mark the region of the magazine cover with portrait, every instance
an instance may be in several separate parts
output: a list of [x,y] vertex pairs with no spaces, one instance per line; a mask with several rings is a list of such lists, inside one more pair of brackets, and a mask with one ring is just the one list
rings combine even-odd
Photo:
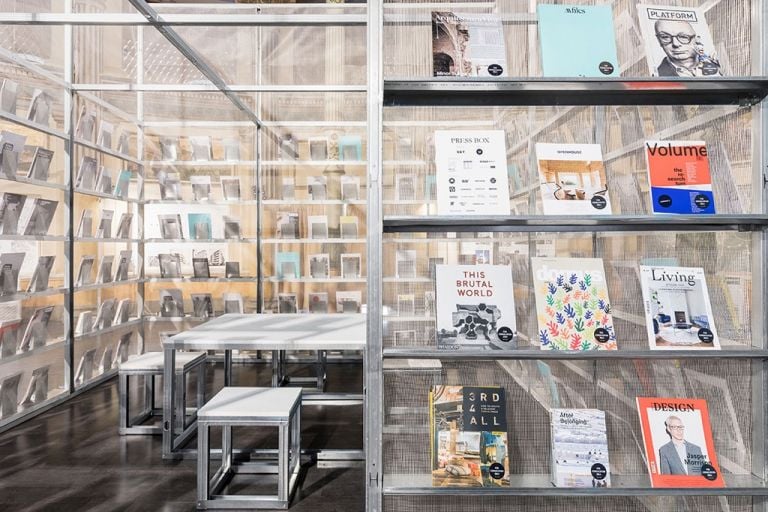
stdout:
[[706,401],[700,399],[652,398],[637,397],[637,405],[640,418],[643,440],[652,487],[725,487],[724,482],[715,451]]
[[715,50],[713,41],[702,9],[695,8],[638,4],[637,9],[641,32],[645,43],[647,60],[651,76],[668,77],[716,77],[723,76],[722,66]]

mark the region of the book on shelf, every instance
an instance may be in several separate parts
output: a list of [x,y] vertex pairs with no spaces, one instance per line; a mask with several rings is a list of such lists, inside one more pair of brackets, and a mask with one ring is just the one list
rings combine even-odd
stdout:
[[112,366],[115,367],[120,363],[123,363],[127,361],[129,357],[129,352],[130,346],[133,336],[133,331],[129,331],[121,335],[116,348],[114,358],[112,362]]
[[558,258],[532,257],[531,262],[538,326],[538,339],[542,350],[616,350],[617,346],[605,273],[602,258]]
[[114,255],[106,255],[102,257],[97,276],[97,283],[108,283],[112,282],[112,271],[114,259]]
[[224,226],[224,238],[230,240],[239,240],[241,237],[241,227],[239,219],[229,216],[225,215],[223,216]]
[[277,252],[275,258],[276,276],[279,280],[288,279],[298,279],[301,277],[300,266],[300,253],[293,251],[289,252]]
[[361,291],[336,291],[336,313],[361,313],[362,295]]
[[26,253],[22,252],[16,252],[14,253],[4,253],[0,254],[0,295],[12,295],[18,293],[19,278],[20,270],[22,266]]
[[715,214],[715,204],[706,143],[702,141],[646,141],[644,146],[649,179],[652,209],[653,213],[686,214]]
[[396,250],[396,278],[401,279],[416,278],[416,250]]
[[510,472],[505,389],[498,386],[473,386],[435,385],[430,387],[429,398],[432,487],[491,487],[508,486]]
[[341,253],[340,259],[341,277],[344,279],[359,279],[361,276],[361,255],[358,253]]
[[210,293],[202,293],[200,294],[191,294],[193,312],[193,316],[197,318],[210,318],[214,316],[212,296]]
[[360,136],[352,135],[345,135],[340,137],[338,141],[339,153],[339,159],[343,161],[351,161],[358,162],[363,160],[362,155],[362,140]]
[[212,239],[212,226],[211,215],[208,213],[189,213],[188,218],[190,237],[191,240],[208,240]]
[[646,60],[651,76],[668,77],[683,77],[690,78],[723,76],[723,67],[717,54],[703,8],[638,4],[637,9],[640,29],[645,45]]
[[298,313],[297,296],[295,293],[278,293],[278,313],[285,314],[293,314]]
[[341,199],[344,201],[352,201],[359,200],[360,196],[360,178],[356,176],[343,175],[340,180],[341,188]]
[[314,161],[323,161],[328,160],[328,139],[325,137],[311,137],[308,139],[310,154],[310,159]]
[[47,181],[49,177],[50,167],[54,155],[54,151],[38,146],[35,150],[32,161],[27,174],[27,178],[43,181]]
[[620,75],[620,71],[613,21],[613,10],[611,5],[552,5],[538,4],[537,13],[543,77],[616,77]]
[[97,162],[93,157],[83,156],[80,161],[75,185],[76,189],[88,191],[93,191],[96,185]]
[[49,377],[50,365],[46,365],[35,369],[31,373],[31,377],[26,390],[19,403],[20,406],[26,407],[46,401],[48,397],[49,383],[48,385]]
[[46,306],[35,310],[28,322],[18,349],[19,352],[25,352],[37,348],[45,346],[48,338],[48,325],[51,317],[54,310],[54,306]]
[[192,264],[193,268],[193,276],[196,278],[210,278],[210,271],[209,262],[208,258],[193,258]]
[[600,144],[561,144],[537,143],[535,146],[538,165],[539,179],[544,215],[571,215],[576,214],[595,215],[612,213],[601,149]]
[[653,488],[711,487],[725,487],[724,481],[717,459],[710,424],[707,402],[702,399],[668,398],[658,397],[637,397],[636,401],[639,415],[648,470]]
[[164,289],[160,290],[160,317],[184,317],[184,307],[182,291],[179,289],[172,288],[170,289]]
[[416,200],[416,176],[412,173],[399,173],[395,175],[395,201],[411,201]]
[[125,298],[126,299],[121,299],[118,303],[113,321],[113,325],[118,325],[126,323],[129,321],[131,310],[133,306],[133,302],[129,299]]
[[116,299],[110,298],[101,301],[98,307],[96,317],[94,321],[94,329],[101,330],[111,327],[115,315]]
[[458,13],[447,11],[433,11],[431,15],[432,29],[433,76],[480,77],[507,77],[506,47],[503,27],[498,14]]
[[124,250],[120,251],[117,269],[115,275],[114,281],[123,281],[127,280],[130,268],[132,254],[132,250]]
[[130,239],[131,233],[131,226],[133,217],[133,213],[122,213],[121,216],[116,234],[116,238],[121,239]]
[[113,178],[112,171],[103,166],[100,166],[97,173],[95,191],[100,193],[107,194],[112,194],[113,190]]
[[212,145],[210,136],[190,136],[189,141],[192,148],[192,159],[198,161],[208,161],[212,160]]
[[210,200],[211,188],[211,177],[208,175],[194,175],[190,177],[190,181],[193,195],[193,199],[195,202],[208,201]]
[[94,263],[95,257],[91,255],[86,255],[81,257],[76,284],[78,286],[83,286],[87,285],[92,284],[92,276],[91,276]]
[[239,201],[241,198],[240,177],[234,177],[220,176],[223,198],[226,201]]
[[92,332],[93,328],[93,311],[84,311],[79,313],[77,322],[75,330],[75,335],[83,335]]
[[32,96],[27,114],[27,119],[35,123],[48,126],[51,112],[52,97],[47,93],[39,89],[35,89]]
[[24,150],[24,146],[26,141],[26,136],[3,130],[0,134],[0,174],[8,179],[15,180],[18,167],[19,161]]
[[123,200],[127,200],[128,199],[130,183],[132,176],[132,171],[128,169],[120,171],[117,178],[115,185],[114,191],[111,193],[115,196]]
[[118,139],[117,152],[124,155],[129,155],[130,149],[130,133],[123,131]]
[[299,217],[298,213],[292,212],[278,212],[276,215],[276,237],[282,239],[295,239],[299,238]]
[[504,130],[438,130],[434,131],[437,203],[437,215],[510,215],[509,187],[507,169],[505,134]]
[[224,307],[224,313],[227,314],[233,313],[236,314],[240,314],[244,313],[243,300],[242,296],[238,293],[224,293],[222,298]]
[[[160,272],[161,278],[177,278],[181,277],[181,259],[179,253],[160,253],[158,256]],[[206,265],[207,267],[207,259],[205,259]],[[193,269],[194,267],[194,261],[193,263]]]
[[287,201],[294,200],[295,196],[295,181],[293,177],[283,177],[281,181],[282,182],[281,195],[282,200]]
[[341,216],[339,220],[340,222],[340,233],[342,239],[355,239],[359,237],[358,228],[358,217],[353,215],[351,216]]
[[235,161],[240,160],[240,143],[239,139],[233,138],[226,138],[222,140],[224,152],[224,160],[229,161]]
[[17,352],[18,342],[21,329],[22,319],[22,300],[0,302],[0,358],[10,357]]
[[78,230],[76,236],[79,238],[89,238],[93,236],[93,224],[92,213],[90,209],[84,209],[81,214]]
[[18,88],[18,83],[7,78],[2,80],[2,85],[0,88],[0,110],[16,116],[17,110]]
[[437,349],[442,350],[459,350],[463,348],[483,348],[514,349],[517,330],[511,266],[499,265],[436,265],[436,311]]
[[700,267],[654,266],[641,265],[640,270],[646,325],[650,349],[655,350],[721,349],[715,326],[704,270]]
[[55,256],[39,256],[37,265],[27,286],[27,292],[41,292],[48,289],[50,274],[55,260]]
[[161,153],[161,160],[166,161],[175,161],[179,160],[179,142],[178,138],[170,137],[161,137],[159,141]]
[[75,133],[75,137],[93,143],[95,130],[96,116],[94,112],[90,110],[84,105],[82,105],[80,111]]
[[604,411],[595,409],[562,409],[554,408],[550,410],[551,416],[551,432],[552,446],[551,477],[553,485],[558,487],[600,488],[611,486],[607,431]]
[[308,216],[309,232],[309,239],[328,239],[328,219],[327,215],[312,215]]
[[225,264],[225,278],[240,278],[240,266],[239,262],[235,261],[226,261]]
[[181,218],[181,214],[158,214],[160,226],[161,238],[169,240],[179,240],[184,239]]
[[399,316],[415,316],[415,294],[397,294],[397,310]]
[[98,132],[97,145],[104,147],[110,150],[112,149],[112,143],[114,132],[115,125],[102,119],[99,123]]
[[330,259],[329,254],[325,253],[320,254],[312,254],[308,256],[309,264],[309,276],[314,279],[328,279],[330,276]]
[[314,201],[323,200],[327,200],[327,180],[325,176],[311,176],[307,178],[307,190],[309,198]]
[[308,295],[308,312],[315,314],[328,314],[328,292],[309,292]]
[[289,133],[280,137],[279,141],[278,150],[278,158],[281,160],[294,160],[298,159],[298,149],[297,144],[291,133]]
[[101,218],[95,234],[95,238],[112,238],[112,222],[114,214],[113,210],[102,209],[101,214]]
[[35,198],[33,202],[33,207],[32,212],[24,232],[25,235],[43,236],[47,235],[50,226],[56,211],[58,205],[58,201],[50,200],[39,198]]
[[14,235],[18,234],[19,221],[27,196],[27,195],[5,192],[0,201],[0,225],[3,235]]
[[181,189],[181,184],[178,172],[160,170],[156,173],[159,187],[160,189],[160,195],[162,200],[182,200]]

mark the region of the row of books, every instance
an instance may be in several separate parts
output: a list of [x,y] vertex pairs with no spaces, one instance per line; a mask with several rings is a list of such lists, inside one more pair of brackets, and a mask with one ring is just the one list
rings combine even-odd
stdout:
[[363,160],[362,147],[362,140],[360,136],[352,135],[340,135],[333,133],[327,137],[320,136],[307,138],[302,140],[294,138],[293,134],[287,133],[279,137],[278,146],[278,156],[280,160],[341,161],[347,161],[358,162]]
[[[162,200],[182,200],[181,181],[179,173],[174,171],[156,170],[155,173],[160,191],[160,196]],[[190,177],[190,182],[192,189],[193,199],[195,202],[211,200],[211,176],[205,175],[194,175]],[[223,201],[237,201],[241,200],[241,186],[240,177],[236,176],[219,176],[220,181]]]
[[[100,119],[98,125],[98,129],[96,129],[96,113],[83,104],[80,109],[78,120],[75,131],[75,137],[95,144],[102,147],[112,150],[115,130],[114,124],[109,122],[104,119]],[[130,134],[124,130],[119,136],[116,151],[125,155],[129,154],[129,144]]]
[[[432,485],[436,487],[502,487],[510,485],[511,457],[508,436],[505,389],[498,386],[462,386],[440,385],[431,387],[429,395]],[[653,397],[637,397],[636,401],[644,444],[646,462],[652,487],[725,487],[724,480],[717,461],[706,400]],[[551,409],[551,483],[557,487],[598,488],[611,487],[611,472],[605,412],[597,409]]]
[[[49,93],[39,89],[34,89],[26,115],[27,120],[48,127],[50,118],[53,99]],[[0,86],[0,110],[13,115],[17,115],[19,84],[12,80],[5,78],[2,82],[2,86]]]
[[47,306],[35,309],[25,326],[23,326],[21,301],[11,301],[3,304],[0,313],[0,358],[4,358],[45,346],[49,338],[48,325],[55,308],[54,306]]
[[[182,290],[173,288],[159,290],[159,316],[177,318],[185,316],[185,312],[183,294]],[[215,314],[213,303],[212,294],[208,293],[201,293],[197,294],[191,294],[192,306],[192,316],[195,318],[212,318]],[[222,295],[222,312],[225,314],[233,313],[240,314],[244,313],[244,306],[243,297],[239,293],[227,292]]]
[[[23,153],[29,149],[25,144],[27,136],[3,130],[0,134],[0,177],[11,180],[16,180]],[[42,181],[46,181],[49,176],[50,166],[54,155],[54,151],[38,146],[32,146],[31,150],[33,154],[31,163],[27,170],[26,175],[27,178]]]
[[[278,301],[278,313],[290,314],[305,311],[309,313],[329,313],[329,293],[325,292],[311,292],[307,294],[305,305],[306,306],[302,308],[299,302],[299,295],[295,293],[279,293],[277,297]],[[362,295],[361,291],[336,291],[335,296],[336,302],[335,307],[336,313],[360,313],[362,306]]]
[[[340,177],[340,197],[329,197],[328,190],[328,177],[320,175],[307,177],[306,193],[309,200],[316,201],[331,200],[338,199],[344,201],[352,201],[360,199],[360,177],[354,176],[344,175]],[[296,185],[294,177],[281,177],[281,199],[285,201],[296,200]]]
[[76,190],[95,192],[110,195],[123,200],[128,200],[130,182],[133,175],[133,171],[126,169],[118,171],[114,171],[103,166],[99,166],[95,158],[87,156],[82,156],[76,177],[75,186]]
[[[157,255],[161,278],[182,278],[181,266],[183,261],[182,255],[178,253],[161,253]],[[212,263],[210,258],[205,255],[199,257],[193,256],[192,260],[193,278],[211,278],[210,267]],[[225,261],[225,278],[240,278],[240,264],[236,261]]]
[[[285,239],[296,239],[300,238],[301,228],[300,230],[299,214],[295,212],[276,212],[276,238]],[[328,215],[307,215],[308,239],[325,239],[329,238]],[[359,232],[358,227],[359,221],[357,217],[353,215],[339,217],[339,237],[342,239],[355,239],[359,237]]]
[[[5,192],[0,199],[0,233],[4,235],[16,235],[21,234],[29,236],[46,236],[58,206],[58,201],[35,197],[31,202],[27,202],[27,195]],[[24,229],[20,231],[19,227],[24,225]]]
[[20,408],[24,409],[43,402],[48,399],[49,389],[49,378],[50,364],[32,369],[31,376],[27,388],[23,395],[19,397],[19,387],[23,373],[19,372],[6,376],[0,380],[0,402],[2,402],[2,407],[0,407],[0,418],[5,418],[17,413]]
[[135,304],[131,299],[121,299],[109,298],[100,301],[94,318],[93,311],[87,310],[79,313],[75,331],[75,335],[82,335],[106,329],[116,325],[124,324],[128,322]]
[[[301,278],[301,257],[299,252],[291,251],[287,252],[277,252],[275,258],[275,277],[280,280],[287,279],[297,279]],[[327,252],[317,254],[309,254],[307,264],[307,275],[314,279],[326,279],[331,278],[330,261],[330,256]],[[356,279],[361,277],[361,257],[360,253],[342,253],[340,256],[340,277],[346,279]]]
[[[93,212],[89,209],[83,209],[76,234],[76,238],[112,238],[112,221],[114,217],[114,210],[101,209],[101,216],[95,234],[93,228]],[[133,213],[123,213],[121,216],[115,238],[122,239],[130,239],[131,233],[131,228],[133,217]]]

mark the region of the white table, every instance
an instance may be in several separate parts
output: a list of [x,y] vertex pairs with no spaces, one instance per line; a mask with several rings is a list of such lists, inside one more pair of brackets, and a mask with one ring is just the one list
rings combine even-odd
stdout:
[[[196,423],[178,434],[176,430],[175,412],[172,406],[175,402],[175,375],[173,371],[177,350],[220,350],[225,352],[225,386],[231,386],[231,372],[232,350],[269,350],[273,352],[273,386],[278,386],[285,382],[284,365],[284,355],[287,350],[317,351],[319,355],[329,350],[364,350],[366,337],[366,318],[364,314],[226,314],[187,331],[173,336],[163,342],[164,358],[163,458],[177,458],[178,448],[188,440],[196,429]],[[338,402],[349,404],[349,395],[324,396],[323,403]],[[316,395],[307,394],[308,399],[320,402]],[[362,402],[362,395],[352,395],[355,401]],[[324,363],[324,356],[319,356],[319,361]]]

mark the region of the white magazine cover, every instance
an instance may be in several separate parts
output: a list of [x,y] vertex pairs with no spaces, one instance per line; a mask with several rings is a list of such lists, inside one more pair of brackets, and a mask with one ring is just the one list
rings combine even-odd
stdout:
[[552,451],[552,483],[557,487],[576,487],[587,488],[610,487],[610,475],[609,454],[605,416],[605,412],[597,409],[551,409]]
[[641,33],[645,42],[647,62],[651,76],[668,77],[712,77],[723,76],[723,67],[718,57],[713,40],[702,9],[690,7],[666,6],[638,4],[637,9]]
[[506,48],[502,23],[498,14],[462,13],[442,11],[432,13],[432,38],[433,76],[492,77],[507,76]]

